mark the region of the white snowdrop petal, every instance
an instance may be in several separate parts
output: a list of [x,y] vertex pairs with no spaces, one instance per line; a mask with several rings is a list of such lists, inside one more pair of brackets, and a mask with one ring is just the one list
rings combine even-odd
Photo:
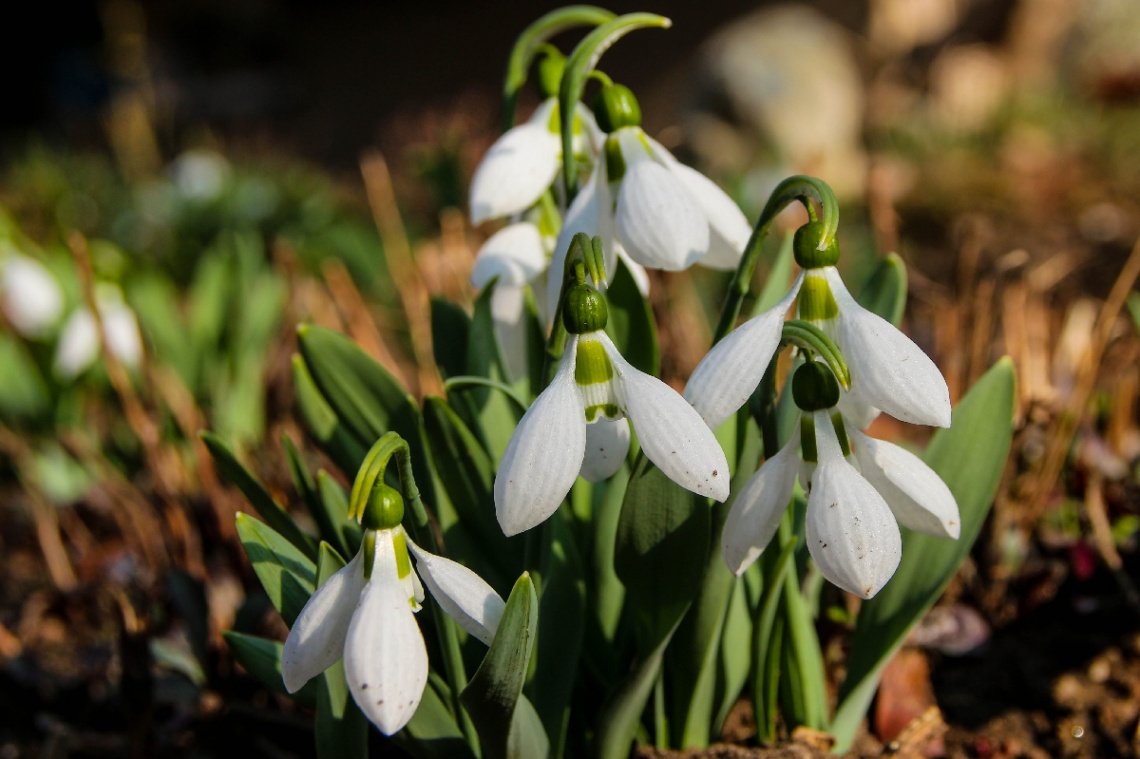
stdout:
[[586,442],[586,425],[584,408],[574,375],[578,337],[573,335],[566,345],[564,355],[556,376],[525,413],[506,448],[497,473],[494,488],[497,519],[506,536],[511,536],[535,526],[549,517],[559,506],[577,477],[582,464]]
[[386,735],[391,735],[400,730],[413,716],[420,701],[428,678],[429,662],[422,634],[415,620],[409,600],[400,582],[391,574],[381,573],[379,556],[372,580],[367,584],[348,629],[344,647],[344,665],[346,679],[354,700],[366,717]]
[[816,412],[814,416],[817,440],[818,464],[813,474],[805,521],[806,537],[809,551],[824,577],[837,586],[863,598],[873,597],[893,575],[901,558],[901,536],[894,516],[881,495],[843,457],[834,431],[825,412]]
[[932,360],[909,338],[887,321],[860,306],[848,292],[835,267],[826,267],[824,272],[838,305],[837,341],[850,370],[852,384],[869,404],[902,421],[948,428],[951,418],[951,409],[947,384],[942,374]]
[[342,657],[348,628],[360,597],[363,584],[362,554],[358,552],[356,556],[315,591],[294,622],[284,644],[281,663],[283,679],[287,690],[293,694],[313,677],[322,673]]
[[958,507],[952,493],[940,477],[917,456],[896,445],[869,437],[857,431],[849,430],[862,474],[882,495],[899,523],[912,530],[941,537],[957,539],[960,533],[960,519]]
[[528,122],[510,129],[493,144],[476,169],[470,191],[470,211],[473,224],[522,212],[538,201],[542,194],[551,186],[561,166],[561,145],[559,136],[549,130],[549,119],[556,102],[552,98],[542,104]]
[[494,277],[499,277],[499,283],[520,286],[531,280],[546,268],[546,256],[538,226],[528,222],[518,222],[505,227],[489,237],[478,252],[470,277],[471,285],[482,289]]
[[802,271],[788,292],[776,305],[737,328],[713,347],[693,372],[684,390],[684,396],[703,418],[709,427],[714,429],[734,414],[748,399],[757,387],[779,344],[786,313],[799,290],[803,277]]
[[599,337],[606,349],[614,369],[619,401],[634,427],[642,449],[650,460],[673,481],[692,492],[723,502],[729,495],[730,478],[727,460],[717,440],[702,418],[685,399],[663,382],[632,367],[620,354],[607,335],[600,333]]
[[62,290],[53,275],[35,259],[22,255],[12,255],[0,263],[0,305],[7,320],[18,333],[29,338],[40,337],[47,333],[59,318],[64,304]]
[[669,168],[691,194],[705,215],[710,226],[710,245],[707,254],[698,262],[703,266],[725,270],[735,269],[739,264],[742,253],[752,233],[752,228],[744,214],[732,199],[710,179],[693,168],[674,162]]
[[631,258],[646,267],[669,270],[686,269],[704,256],[709,248],[709,226],[704,214],[688,191],[670,170],[648,159],[629,163],[620,185],[615,220],[617,235]]
[[738,493],[724,525],[721,538],[722,555],[730,570],[739,576],[758,558],[773,538],[791,498],[799,467],[799,432],[773,457],[765,462]]
[[142,341],[137,320],[132,310],[124,303],[112,303],[100,309],[109,351],[125,366],[133,368],[140,364],[142,356]]
[[843,417],[848,430],[865,430],[874,420],[879,415],[880,411],[864,399],[857,387],[852,386],[851,390],[841,392],[836,408]]
[[479,575],[459,563],[424,551],[409,540],[409,547],[416,559],[416,568],[430,592],[446,613],[454,619],[463,629],[489,646],[493,639],[505,607],[505,601]]
[[98,333],[93,315],[87,308],[81,307],[71,314],[63,326],[56,348],[54,363],[56,373],[67,380],[80,374],[96,360],[100,349]]
[[625,459],[629,449],[631,437],[628,422],[625,418],[614,420],[599,417],[597,421],[586,425],[586,441],[585,454],[579,475],[591,482],[597,482],[607,479],[616,473]]
[[[565,216],[552,254],[547,281],[547,313],[554,317],[561,291],[563,272],[569,247],[575,234],[583,232],[590,236],[602,234],[600,205],[608,198],[608,191],[602,189],[604,182],[604,171],[600,164],[582,187],[572,203]],[[612,236],[604,247],[608,253],[612,248]]]

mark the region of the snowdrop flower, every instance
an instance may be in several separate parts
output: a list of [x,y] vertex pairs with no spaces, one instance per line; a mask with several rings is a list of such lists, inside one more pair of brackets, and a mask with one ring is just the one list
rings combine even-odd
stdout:
[[555,251],[547,298],[553,304],[561,288],[561,260],[574,234],[581,232],[602,237],[607,255],[606,270],[611,272],[618,256],[624,260],[640,284],[647,282],[643,268],[682,270],[696,263],[713,268],[728,270],[737,266],[752,229],[745,216],[732,200],[707,177],[677,161],[668,150],[648,136],[640,127],[641,113],[635,97],[622,85],[605,85],[595,106],[599,126],[609,134],[597,167],[568,210]]
[[5,318],[20,335],[33,339],[45,336],[59,319],[63,308],[63,296],[60,286],[52,274],[35,259],[15,252],[0,262],[0,302]]
[[[109,351],[125,366],[135,368],[140,364],[142,355],[142,340],[135,314],[122,300],[122,295],[118,288],[112,285],[102,285],[96,295],[96,299]],[[56,374],[65,379],[73,378],[83,372],[98,358],[101,348],[94,317],[86,306],[82,306],[73,312],[64,325],[56,349],[54,364]]]
[[797,477],[809,492],[805,523],[808,550],[826,580],[865,599],[874,596],[895,572],[901,557],[901,536],[897,524],[925,533],[957,540],[960,529],[959,513],[953,495],[937,474],[917,457],[899,447],[847,429],[842,415],[834,408],[839,399],[839,386],[829,369],[816,361],[802,365],[793,377],[793,398],[805,414],[794,437],[755,473],[737,495],[722,532],[722,554],[729,568],[740,576],[771,542],[790,500]]
[[481,289],[488,285],[493,278],[498,278],[491,300],[491,312],[512,380],[524,378],[527,372],[527,325],[525,319],[525,287],[539,279],[546,270],[549,257],[549,247],[553,242],[553,235],[543,235],[538,225],[527,221],[519,221],[503,228],[490,237],[478,252],[470,277],[472,286]]
[[555,378],[524,414],[501,460],[494,487],[497,518],[505,534],[510,536],[534,527],[554,514],[579,474],[594,481],[611,476],[620,466],[629,448],[628,420],[632,422],[645,455],[676,483],[693,492],[724,502],[730,492],[728,463],[714,435],[688,403],[660,380],[639,371],[626,362],[604,331],[608,316],[604,298],[594,289],[580,280],[568,293],[561,317],[570,336]]
[[785,314],[793,301],[797,301],[798,318],[815,324],[833,340],[845,357],[850,373],[850,390],[839,400],[839,408],[856,429],[864,429],[881,410],[902,421],[948,428],[951,412],[947,383],[935,364],[914,342],[885,320],[860,306],[846,289],[835,266],[839,254],[835,245],[819,250],[823,225],[814,221],[797,230],[794,245],[796,260],[803,269],[788,293],[777,305],[736,329],[714,347],[693,372],[683,394],[714,430],[741,407],[755,390],[780,342]]
[[[442,608],[471,635],[490,645],[506,604],[485,581],[465,566],[422,550],[407,537],[402,527],[403,503],[399,493],[380,483],[373,492],[364,516],[365,538],[360,551],[351,561],[316,590],[295,620],[284,645],[281,664],[284,684],[291,694],[342,658],[349,691],[365,716],[388,736],[400,730],[415,714],[428,678],[429,662],[424,640],[414,617],[425,597],[420,578]],[[414,571],[409,558],[409,549],[416,562]]]

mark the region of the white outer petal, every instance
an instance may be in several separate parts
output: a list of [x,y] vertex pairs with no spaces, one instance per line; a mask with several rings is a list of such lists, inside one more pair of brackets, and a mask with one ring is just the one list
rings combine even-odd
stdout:
[[501,283],[496,285],[491,297],[491,313],[505,362],[512,381],[517,381],[527,376],[529,328],[525,315],[525,287]]
[[824,272],[838,306],[837,341],[850,369],[852,385],[868,403],[902,421],[949,428],[951,419],[951,409],[948,388],[942,373],[928,356],[910,339],[887,321],[860,306],[848,292],[835,267],[825,267]]
[[776,305],[737,328],[712,348],[693,372],[684,390],[684,396],[703,418],[709,427],[715,429],[745,404],[760,382],[779,344],[786,314],[800,288],[804,276],[801,272],[786,295]]
[[724,524],[721,539],[722,554],[729,569],[739,576],[758,558],[773,538],[790,501],[799,469],[799,429],[790,440],[774,457],[765,462],[738,493]]
[[586,425],[586,441],[585,454],[579,475],[590,482],[598,482],[609,478],[617,472],[628,453],[631,437],[627,418],[612,420],[599,416],[598,420]]
[[912,530],[936,536],[957,539],[960,534],[960,515],[954,496],[939,476],[917,456],[896,445],[869,437],[857,431],[849,430],[856,458],[859,463],[862,474],[883,496],[899,523]]
[[525,210],[535,203],[552,184],[561,166],[561,144],[558,135],[550,131],[548,126],[551,113],[556,104],[555,99],[547,99],[528,121],[507,131],[490,148],[475,171],[470,191],[470,212],[473,225],[488,219],[505,217]]
[[344,646],[344,664],[346,680],[355,701],[367,718],[386,735],[392,735],[403,727],[415,713],[428,678],[429,662],[422,634],[414,618],[406,589],[398,578],[390,530],[378,531],[372,577],[365,587],[348,629]]
[[142,359],[142,342],[137,320],[132,310],[125,304],[118,302],[99,307],[109,350],[124,365],[131,368],[137,367]]
[[63,308],[63,293],[54,276],[38,261],[27,256],[16,254],[0,262],[0,304],[7,319],[14,329],[23,336],[31,338],[40,337],[47,333],[59,318]]
[[723,502],[729,495],[730,481],[727,459],[713,433],[693,407],[673,389],[659,380],[632,367],[621,355],[605,333],[598,332],[613,366],[618,399],[636,431],[642,449],[650,460],[673,481],[692,492]]
[[[552,253],[547,284],[547,313],[555,316],[558,300],[561,290],[565,259],[571,242],[575,234],[582,231],[591,237],[602,234],[601,207],[608,195],[608,191],[603,189],[605,181],[604,162],[599,160],[599,164],[573,201],[566,214]],[[607,242],[607,246],[612,248],[612,242]]]
[[348,564],[326,580],[314,593],[298,615],[285,641],[281,663],[284,684],[290,693],[294,693],[313,677],[325,671],[342,657],[348,628],[360,597],[363,584],[362,553],[358,553]]
[[639,160],[627,164],[626,174],[621,181],[615,217],[617,235],[631,258],[646,267],[670,270],[682,270],[697,262],[709,251],[709,223],[693,197],[672,171],[651,160]]
[[505,450],[496,477],[494,489],[497,519],[505,535],[511,536],[540,524],[556,511],[577,477],[582,465],[586,442],[586,424],[584,408],[575,378],[577,336],[572,336],[567,342],[559,369],[553,380],[524,414]]
[[66,379],[73,378],[89,367],[97,358],[99,351],[99,340],[94,317],[86,307],[81,307],[72,313],[63,326],[56,348],[54,364],[56,374]]
[[530,281],[547,267],[546,254],[538,227],[530,222],[518,222],[505,227],[488,238],[478,252],[470,277],[471,286],[482,289],[494,277],[499,276],[499,283],[520,286]]
[[874,420],[879,415],[880,411],[865,400],[859,392],[858,388],[853,386],[850,391],[842,391],[836,408],[843,417],[848,430],[865,430]]
[[409,540],[408,545],[416,560],[416,568],[430,592],[446,613],[458,622],[463,629],[489,646],[493,639],[505,607],[505,601],[479,575],[459,563],[424,551]]
[[710,228],[710,246],[707,254],[698,262],[703,266],[725,270],[735,269],[739,264],[744,249],[753,230],[744,214],[732,199],[711,180],[697,170],[675,161],[669,168],[691,194],[707,218]]
[[817,411],[814,415],[817,442],[818,464],[813,475],[805,520],[806,536],[809,551],[824,577],[837,586],[863,598],[873,597],[893,575],[901,558],[901,536],[895,518],[881,495],[843,458],[837,438],[826,413]]

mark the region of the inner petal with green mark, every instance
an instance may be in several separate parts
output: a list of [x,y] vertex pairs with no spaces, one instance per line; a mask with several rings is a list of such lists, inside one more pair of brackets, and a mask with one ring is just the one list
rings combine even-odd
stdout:
[[417,596],[422,597],[422,591],[417,592],[418,579],[413,572],[408,552],[406,536],[402,527],[398,527],[392,530],[391,536],[395,557],[397,572],[397,576],[409,599],[409,603],[414,611],[419,611],[420,605]]
[[602,343],[590,334],[580,335],[577,347],[575,370],[575,379],[582,397],[587,422],[595,422],[600,416],[613,420],[623,418],[624,414],[619,406],[613,383],[613,367]]
[[832,320],[838,315],[838,307],[826,278],[821,271],[811,270],[805,272],[804,281],[798,296],[798,318],[816,323]]

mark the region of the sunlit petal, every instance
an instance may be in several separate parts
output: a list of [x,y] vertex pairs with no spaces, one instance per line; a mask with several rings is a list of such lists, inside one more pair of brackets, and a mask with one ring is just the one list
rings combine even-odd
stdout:
[[894,516],[881,495],[844,459],[834,430],[826,413],[817,411],[814,416],[818,451],[818,464],[813,475],[805,520],[806,536],[809,551],[824,577],[839,587],[863,598],[873,597],[893,575],[901,559],[901,536]]
[[72,313],[63,326],[56,348],[54,360],[54,367],[56,374],[67,379],[77,376],[90,366],[97,358],[100,350],[98,333],[94,317],[86,307],[81,307]]
[[669,168],[690,193],[704,213],[710,226],[710,244],[707,254],[698,262],[703,266],[725,270],[735,269],[739,265],[741,256],[753,229],[744,214],[732,199],[711,180],[696,170],[679,163],[674,163]]
[[44,336],[59,319],[64,305],[62,289],[52,274],[35,259],[22,255],[12,255],[0,262],[0,305],[7,320],[18,333],[26,337],[32,338]]
[[595,422],[587,425],[585,454],[580,474],[583,478],[591,482],[597,482],[607,479],[617,472],[628,453],[631,437],[628,422],[625,418],[612,420],[601,417]]
[[841,392],[840,398],[836,408],[842,416],[849,430],[865,430],[878,416],[880,411],[864,399],[855,385],[848,391]]
[[803,277],[802,272],[789,291],[775,306],[743,324],[714,346],[694,371],[685,388],[684,396],[702,417],[710,428],[716,428],[744,405],[755,390],[780,342],[785,316],[799,290]]
[[619,401],[633,425],[642,449],[650,460],[673,481],[691,491],[723,502],[729,495],[730,478],[726,457],[714,435],[701,417],[685,399],[663,382],[632,367],[620,354],[608,337],[603,333],[599,334],[613,365]]
[[310,679],[326,670],[342,657],[348,628],[359,599],[363,583],[362,557],[359,552],[348,564],[333,575],[315,591],[294,622],[284,645],[281,664],[284,683],[290,693],[296,692]]
[[470,277],[472,286],[482,288],[497,275],[499,283],[520,286],[528,282],[546,268],[546,256],[538,226],[528,222],[519,222],[506,226],[488,238],[478,253]]
[[862,307],[851,297],[834,267],[826,267],[824,271],[839,309],[837,328],[837,341],[850,370],[852,384],[868,403],[902,421],[942,427],[950,426],[951,412],[948,388],[945,379],[933,361],[909,338],[887,321]]
[[958,507],[952,493],[940,477],[917,456],[896,445],[872,438],[856,431],[850,431],[855,454],[863,475],[882,495],[899,523],[912,530],[941,537],[957,539],[960,533],[960,519]]
[[707,219],[686,188],[668,168],[649,160],[641,160],[629,164],[620,186],[615,217],[617,235],[631,258],[646,267],[670,270],[685,269],[703,257],[709,249],[709,227]]
[[773,457],[765,462],[738,493],[724,525],[721,538],[722,555],[729,568],[739,576],[757,559],[773,538],[791,498],[800,464],[799,449],[799,434],[798,429],[792,439]]
[[424,551],[409,540],[409,546],[416,559],[416,568],[430,592],[446,613],[458,622],[462,628],[489,646],[505,608],[505,602],[479,575],[459,563]]
[[496,478],[494,491],[498,522],[507,536],[515,535],[544,521],[559,507],[581,469],[586,443],[586,424],[583,404],[574,375],[578,337],[573,335],[567,343],[562,361],[554,379],[524,414],[504,452]]
[[142,339],[134,312],[125,304],[118,302],[99,307],[109,351],[124,365],[131,368],[137,367],[142,359]]
[[480,163],[473,178],[470,193],[470,207],[472,223],[477,224],[487,219],[505,217],[521,212],[533,205],[552,184],[561,166],[560,156],[561,146],[559,136],[549,130],[549,119],[556,102],[552,98],[542,104],[529,121],[506,132],[494,143]]

